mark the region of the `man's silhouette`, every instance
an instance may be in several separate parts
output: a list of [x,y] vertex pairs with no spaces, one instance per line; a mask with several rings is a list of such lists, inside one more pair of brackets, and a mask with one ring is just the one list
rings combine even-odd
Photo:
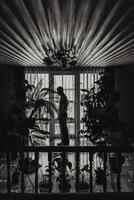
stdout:
[[60,97],[59,109],[58,116],[60,128],[61,136],[61,145],[65,146],[68,145],[69,145],[69,137],[68,133],[67,120],[67,114],[68,100],[66,96],[63,91],[63,87],[59,86],[57,89],[57,92]]

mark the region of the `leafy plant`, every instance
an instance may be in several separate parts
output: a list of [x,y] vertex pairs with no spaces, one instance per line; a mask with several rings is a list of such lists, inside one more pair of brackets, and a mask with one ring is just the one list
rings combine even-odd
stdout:
[[90,173],[89,165],[87,164],[83,166],[80,170],[79,174],[80,176],[79,175],[80,179],[78,186],[77,184],[78,187],[78,191],[85,192],[87,192],[89,189],[89,184],[87,180],[86,179],[87,177],[87,173]]
[[75,169],[72,168],[72,164],[66,157],[65,160],[65,168],[66,166],[65,173],[65,179],[63,184],[63,173],[64,175],[63,169],[64,171],[63,166],[63,164],[62,153],[54,153],[53,156],[52,164],[53,174],[56,170],[59,174],[58,178],[57,176],[57,180],[59,183],[59,187],[60,191],[64,191],[69,192],[71,188],[70,180],[70,176],[71,172]]
[[96,183],[99,185],[103,185],[105,181],[105,171],[103,169],[99,168],[96,170],[95,169],[96,175]]
[[[43,81],[41,79],[37,84],[37,86],[32,86],[30,90],[27,91],[26,96],[27,101],[26,104],[26,113],[29,124],[28,125],[30,129],[29,136],[30,141],[32,145],[36,146],[40,144],[38,142],[37,140],[39,139],[44,140],[46,135],[50,134],[49,132],[41,129],[41,124],[43,121],[43,124],[48,124],[49,120],[51,120],[47,117],[51,117],[54,118],[56,113],[58,112],[56,106],[49,100],[48,95],[50,93],[55,93],[54,91],[49,88],[42,88]],[[38,124],[36,123],[39,122]]]
[[9,94],[7,97],[6,101],[8,102],[8,106],[6,112],[4,113],[0,113],[1,115],[0,120],[2,121],[3,127],[2,125],[2,130],[4,129],[8,136],[7,140],[10,146],[15,146],[26,145],[30,142],[32,145],[36,146],[40,144],[39,140],[45,140],[46,136],[50,134],[48,131],[44,130],[44,126],[41,124],[48,124],[48,123],[50,119],[55,117],[55,113],[57,113],[57,109],[55,105],[48,99],[50,99],[48,94],[51,93],[55,93],[49,88],[43,88],[42,80],[38,82],[36,88],[33,83],[33,85],[29,84],[27,80],[23,81],[14,81],[13,84],[13,90],[9,92]]
[[84,98],[84,102],[80,105],[85,107],[84,108],[84,116],[82,120],[85,125],[85,129],[81,130],[80,129],[80,133],[83,133],[85,137],[86,137],[94,144],[98,142],[103,141],[106,139],[106,130],[119,129],[120,127],[120,122],[119,115],[118,104],[120,97],[119,91],[115,88],[112,81],[111,80],[109,72],[105,72],[100,74],[100,79],[94,83],[98,85],[98,90],[96,91],[95,87],[93,87],[89,90],[81,89],[85,93]]
[[85,182],[86,173],[90,173],[89,166],[87,163],[86,165],[85,165],[80,169],[81,181],[81,182]]

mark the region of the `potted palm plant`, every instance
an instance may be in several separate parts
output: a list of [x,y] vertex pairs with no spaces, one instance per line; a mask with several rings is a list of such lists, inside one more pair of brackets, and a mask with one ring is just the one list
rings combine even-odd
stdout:
[[[54,113],[56,112],[57,114],[57,109],[55,105],[49,101],[46,97],[47,96],[49,92],[53,92],[51,89],[47,88],[42,88],[42,79],[37,85],[36,87],[32,85],[28,85],[30,84],[26,81],[27,86],[28,88],[26,91],[26,117],[24,122],[25,126],[26,131],[27,129],[27,134],[25,138],[27,142],[26,143],[36,147],[40,145],[40,141],[42,141],[46,140],[46,137],[51,133],[49,132],[43,129],[43,128],[40,124],[42,122],[47,124],[49,121],[50,120],[46,117],[43,117],[43,114],[49,115],[50,117],[54,118]],[[25,168],[24,167],[26,173],[30,173],[35,172],[35,160],[32,160],[28,154],[24,160],[24,164]],[[40,123],[36,123],[39,122],[41,122]]]
[[105,177],[105,173],[103,169],[99,168],[96,170],[95,169],[96,177],[96,184],[101,185],[103,185],[105,180],[104,177]]
[[55,153],[54,156],[52,163],[52,164],[57,172],[58,172],[59,176],[57,177],[56,181],[59,182],[59,191],[62,192],[70,192],[71,188],[70,179],[70,175],[73,170],[72,168],[72,164],[66,157],[65,162],[65,168],[66,166],[65,173],[65,177],[63,177],[64,172],[63,171],[63,164],[62,153]]
[[[57,153],[57,152],[53,154],[53,158],[51,164],[51,174],[52,176],[56,174],[57,173],[58,173],[58,177],[56,178],[56,182],[58,182],[59,191],[62,192],[70,192],[71,187],[70,180],[70,175],[66,169],[65,174],[65,180],[64,180],[65,182],[63,183],[63,165],[61,153]],[[49,176],[49,166],[46,166],[46,172],[44,175],[41,170],[41,172],[43,179],[39,184],[39,188],[40,192],[49,192],[51,190],[52,192],[53,184],[51,181],[51,187],[50,189]],[[70,172],[74,169],[72,169],[72,163],[67,160],[69,159],[66,159],[65,162],[66,168],[67,166],[70,173],[72,173]]]
[[[23,84],[19,84],[19,88],[16,88],[17,92],[21,93],[22,91],[26,94],[25,97],[26,97],[24,102],[24,98],[18,102],[14,97],[14,93],[16,93],[16,91],[15,90],[12,94],[12,99],[14,100],[10,102],[10,105],[6,117],[7,115],[8,123],[8,136],[8,142],[10,146],[14,145],[15,147],[29,145],[29,144],[35,146],[40,145],[39,140],[44,140],[47,138],[46,137],[51,133],[43,129],[43,127],[38,123],[36,122],[40,122],[43,121],[44,123],[48,123],[49,121],[48,117],[44,117],[43,114],[54,118],[54,116],[57,111],[57,109],[55,105],[49,101],[46,97],[47,96],[49,92],[53,92],[51,89],[47,88],[42,88],[42,81],[39,82],[36,87],[34,85],[30,85],[26,79]],[[24,159],[24,161],[23,170],[20,166],[21,171],[22,169],[24,173],[33,173],[35,170],[35,160],[32,160],[28,153]],[[21,167],[21,162],[20,165]]]
[[49,173],[43,174],[41,170],[42,178],[43,179],[40,183],[39,181],[39,190],[41,193],[44,192],[48,192],[52,191],[53,185],[52,180],[50,184],[49,182]]
[[80,170],[80,176],[79,189],[78,187],[79,192],[88,192],[89,190],[89,184],[87,178],[86,180],[87,176],[87,173],[90,173],[89,166],[88,164],[84,165]]
[[37,139],[41,139],[42,140],[46,138],[43,136],[46,136],[50,134],[48,131],[45,131],[43,125],[42,127],[42,123],[46,125],[51,119],[47,118],[49,117],[54,119],[55,115],[58,111],[55,105],[48,98],[48,94],[51,93],[55,93],[55,91],[54,91],[49,88],[43,88],[43,81],[41,80],[37,83],[36,87],[34,86],[31,87],[26,93],[26,114],[27,118],[26,120],[27,126],[29,129],[29,139],[32,145],[37,146],[38,144]]

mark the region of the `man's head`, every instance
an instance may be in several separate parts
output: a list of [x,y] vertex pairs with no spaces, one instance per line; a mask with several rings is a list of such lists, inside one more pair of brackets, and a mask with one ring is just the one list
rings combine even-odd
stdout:
[[57,92],[59,95],[63,94],[63,87],[59,86],[58,88],[57,86]]

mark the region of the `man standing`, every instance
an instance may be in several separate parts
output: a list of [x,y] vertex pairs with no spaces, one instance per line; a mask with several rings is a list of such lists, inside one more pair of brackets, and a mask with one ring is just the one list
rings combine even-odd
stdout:
[[57,92],[60,97],[59,109],[58,116],[60,128],[61,136],[61,145],[65,146],[68,145],[69,145],[69,137],[68,133],[67,120],[67,113],[68,101],[66,96],[63,91],[63,87],[59,86],[57,89]]

